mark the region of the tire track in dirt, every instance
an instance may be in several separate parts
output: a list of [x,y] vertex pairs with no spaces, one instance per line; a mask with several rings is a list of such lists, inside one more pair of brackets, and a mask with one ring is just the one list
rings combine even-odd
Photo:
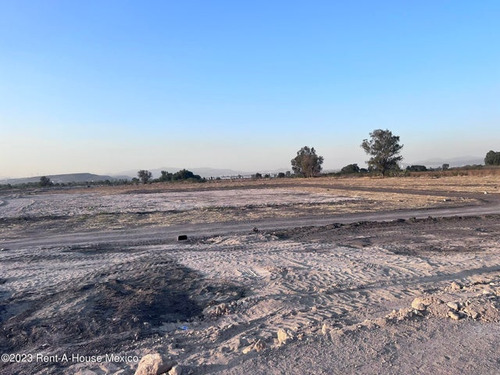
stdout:
[[[224,347],[223,363],[229,363],[240,355],[239,345],[249,338],[269,341],[268,333],[283,329],[294,337],[312,334],[319,331],[324,323],[331,327],[358,324],[365,320],[387,315],[393,308],[400,308],[403,300],[409,304],[413,298],[420,295],[430,288],[442,288],[451,281],[489,274],[500,271],[498,264],[500,255],[488,244],[479,257],[472,253],[455,252],[453,256],[439,254],[419,257],[397,253],[380,247],[355,248],[326,243],[280,240],[267,233],[247,236],[219,236],[216,240],[190,246],[180,249],[169,248],[164,249],[181,263],[197,270],[207,278],[218,277],[232,280],[249,290],[248,296],[242,299],[243,305],[223,306],[220,314],[215,315],[211,326],[223,332],[229,324],[237,324],[240,328],[237,336],[220,334],[218,340],[210,335],[205,336],[201,327],[199,335],[193,331],[193,337],[214,357]],[[206,354],[197,353],[187,358],[188,363],[206,364]],[[247,247],[242,248],[241,243],[245,243]],[[186,346],[190,341],[186,338]],[[212,338],[216,344],[211,343]]]
[[[490,220],[471,220],[459,223],[485,229],[480,231],[468,230],[472,238],[480,237],[483,241],[474,252],[453,252],[453,256],[430,252],[414,255],[397,251],[400,244],[396,241],[389,245],[343,246],[342,230],[356,237],[356,231],[363,232],[374,244],[373,232],[386,233],[386,227],[399,226],[405,234],[414,226],[417,232],[427,225],[455,228],[455,220],[432,223],[428,220],[418,221],[412,224],[398,223],[381,224],[370,231],[366,226],[311,228],[312,237],[307,237],[308,228],[302,228],[298,239],[282,239],[283,233],[261,233],[211,237],[198,241],[149,245],[127,246],[110,242],[68,246],[27,248],[2,252],[6,281],[0,289],[14,293],[2,298],[9,308],[4,316],[15,317],[6,328],[31,332],[29,336],[22,336],[26,343],[15,341],[3,345],[12,349],[16,345],[38,346],[40,338],[49,334],[43,330],[36,333],[32,324],[37,318],[58,329],[63,335],[56,340],[87,350],[111,347],[117,350],[135,350],[133,343],[155,333],[168,336],[177,346],[201,348],[195,352],[186,353],[183,358],[188,363],[203,365],[211,361],[226,363],[240,356],[242,348],[255,340],[263,340],[271,346],[276,330],[283,329],[292,337],[315,334],[325,324],[331,327],[342,327],[387,314],[392,309],[432,288],[437,288],[454,280],[499,271],[500,256],[495,250],[499,243],[494,226],[487,230]],[[177,315],[165,313],[137,321],[155,323],[155,330],[139,329],[134,323],[138,304],[126,304],[123,310],[116,309],[142,290],[162,290],[160,280],[171,271],[181,272],[176,280],[182,280],[200,308],[196,314],[205,316],[187,332],[178,331]],[[97,334],[100,318],[117,316],[124,321],[122,338],[108,332],[107,341]],[[90,317],[88,325],[78,323],[79,336],[69,331],[62,316],[85,310]],[[449,240],[436,238],[434,246],[448,246]],[[406,246],[418,247],[419,243],[406,243]]]

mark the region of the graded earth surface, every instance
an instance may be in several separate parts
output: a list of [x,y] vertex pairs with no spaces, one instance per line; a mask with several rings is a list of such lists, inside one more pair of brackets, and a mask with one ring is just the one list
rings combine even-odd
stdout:
[[[500,367],[500,176],[375,179],[370,178],[208,182],[204,184],[164,184],[80,189],[15,190],[0,193],[0,350],[3,355],[0,374],[135,374],[140,359],[154,353],[163,359],[164,370],[186,374],[369,374],[433,373],[498,374]],[[188,240],[178,241],[179,235],[186,235]]]

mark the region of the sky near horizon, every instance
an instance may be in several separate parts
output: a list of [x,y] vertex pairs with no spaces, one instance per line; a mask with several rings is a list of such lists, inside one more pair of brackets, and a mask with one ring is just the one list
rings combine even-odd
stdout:
[[402,138],[404,163],[431,159],[470,156],[483,157],[489,149],[500,151],[500,1],[321,1],[220,1],[126,1],[0,0],[0,178],[83,172],[109,174],[132,170],[159,168],[165,166],[227,168],[244,171],[290,169],[290,161],[302,146],[314,147],[325,158],[323,169],[336,169],[352,162],[364,167],[367,157],[359,145],[375,128],[388,129]]

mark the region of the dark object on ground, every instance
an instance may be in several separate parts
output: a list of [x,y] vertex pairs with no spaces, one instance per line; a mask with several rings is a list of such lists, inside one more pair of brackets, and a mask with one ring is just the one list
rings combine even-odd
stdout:
[[186,241],[188,239],[187,235],[179,235],[177,239],[179,241]]

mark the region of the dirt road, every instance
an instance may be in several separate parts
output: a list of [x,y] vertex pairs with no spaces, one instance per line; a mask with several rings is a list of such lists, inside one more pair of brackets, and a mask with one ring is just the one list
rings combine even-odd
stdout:
[[[268,230],[308,226],[321,226],[336,223],[344,224],[365,221],[387,221],[414,218],[466,216],[478,216],[500,214],[500,199],[499,195],[469,194],[460,193],[459,195],[475,199],[478,203],[470,205],[458,206],[454,205],[447,208],[435,208],[411,210],[403,210],[321,216],[308,216],[281,218],[259,219],[242,222],[216,222],[218,223],[172,225],[164,227],[150,227],[131,229],[107,231],[75,232],[53,235],[44,233],[34,234],[30,233],[29,237],[12,240],[0,239],[0,247],[16,249],[25,247],[48,246],[66,246],[90,243],[138,244],[167,243],[176,240],[177,236],[183,234],[191,238],[200,238],[208,236],[240,234],[248,233],[255,228],[262,230]],[[410,191],[411,194],[430,194],[443,195],[440,191]],[[395,189],[385,189],[391,192]]]

